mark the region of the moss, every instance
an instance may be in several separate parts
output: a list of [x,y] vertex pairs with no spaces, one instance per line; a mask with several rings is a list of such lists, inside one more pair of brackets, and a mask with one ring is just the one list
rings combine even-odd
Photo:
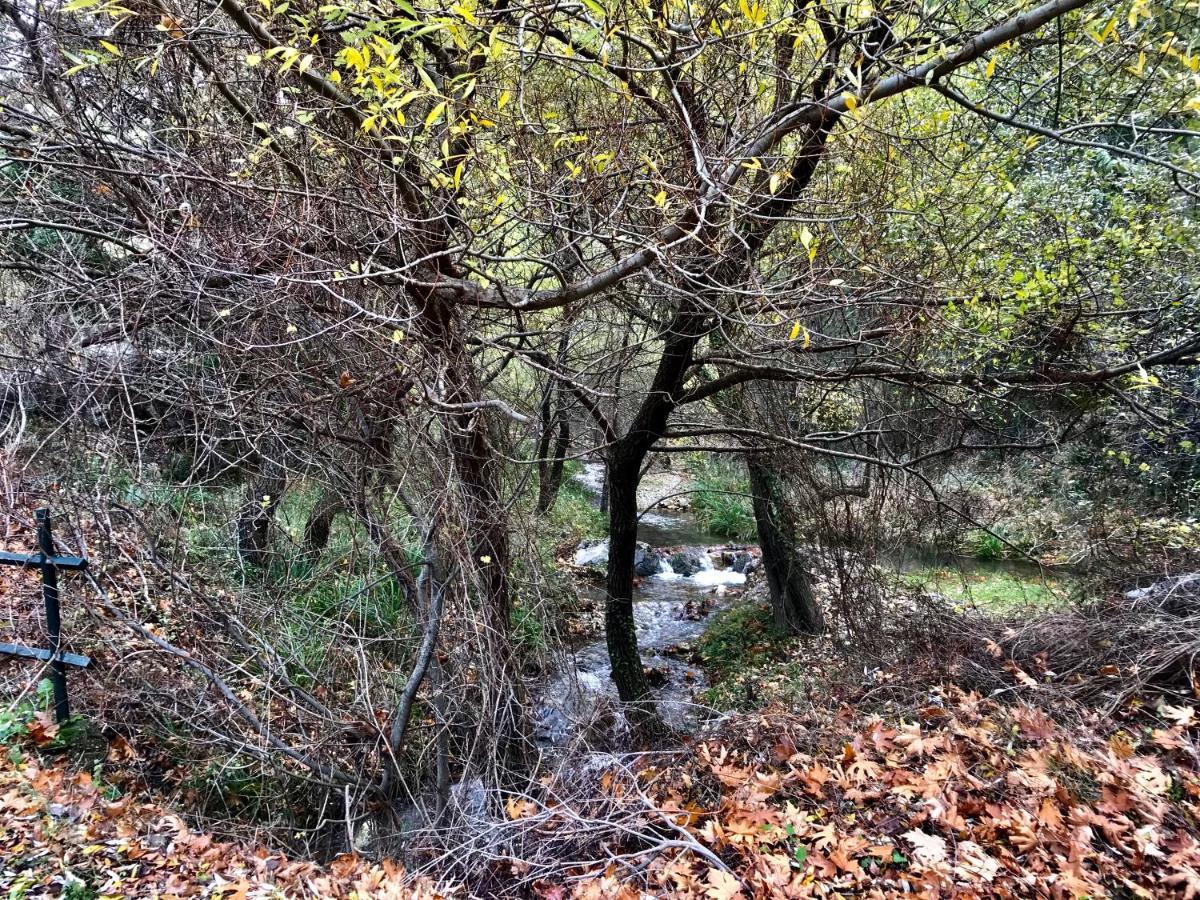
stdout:
[[808,686],[805,667],[791,658],[791,651],[797,641],[775,626],[768,605],[748,602],[718,612],[698,642],[697,650],[712,684],[704,696],[707,703],[721,710],[754,710],[773,700],[788,700],[807,694]]

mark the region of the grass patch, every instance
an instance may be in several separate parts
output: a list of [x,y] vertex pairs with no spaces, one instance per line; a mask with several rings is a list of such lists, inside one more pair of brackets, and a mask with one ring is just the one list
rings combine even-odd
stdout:
[[607,536],[608,528],[606,517],[595,505],[593,495],[573,477],[582,467],[577,461],[568,461],[565,466],[563,479],[554,504],[550,510],[549,518],[555,532],[564,538],[573,537],[579,540]]
[[737,541],[749,541],[755,539],[757,531],[750,499],[748,482],[742,469],[723,462],[700,457],[690,460],[689,466],[695,478],[691,507],[696,516],[702,521],[706,529],[716,535]]
[[769,605],[754,603],[743,603],[718,612],[698,642],[697,650],[712,684],[703,697],[706,703],[718,709],[748,711],[755,710],[774,700],[788,701],[807,694],[808,686],[804,665],[790,657],[795,640],[775,625]]
[[942,567],[926,569],[904,574],[903,578],[910,583],[959,602],[972,603],[984,609],[1001,610],[1030,606],[1047,607],[1058,605],[1068,597],[1072,586],[1069,581],[1050,577],[1024,576],[1011,571],[966,571]]

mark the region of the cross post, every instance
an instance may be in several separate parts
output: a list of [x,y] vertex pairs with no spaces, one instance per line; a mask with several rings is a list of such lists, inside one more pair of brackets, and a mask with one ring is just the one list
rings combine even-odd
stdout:
[[46,650],[26,647],[21,645],[0,643],[0,652],[48,661],[50,665],[50,678],[53,688],[56,720],[60,723],[66,722],[70,716],[65,669],[69,665],[85,667],[91,662],[87,657],[61,653],[61,614],[57,576],[58,569],[81,570],[86,568],[87,560],[79,557],[55,555],[49,510],[42,507],[35,512],[39,553],[33,555],[0,552],[0,564],[40,569],[46,623],[50,646]]

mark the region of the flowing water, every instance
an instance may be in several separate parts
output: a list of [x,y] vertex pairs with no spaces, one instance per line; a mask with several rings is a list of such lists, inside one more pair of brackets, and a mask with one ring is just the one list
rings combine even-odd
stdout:
[[[669,513],[653,510],[640,516],[638,539],[656,550],[668,548],[683,572],[676,572],[665,552],[657,555],[656,571],[636,581],[634,611],[639,646],[644,664],[650,671],[659,710],[669,724],[683,729],[697,724],[704,711],[697,699],[708,686],[700,669],[693,664],[691,643],[702,634],[713,612],[743,589],[747,577],[727,564],[732,554],[709,551],[725,544],[723,539],[705,531],[687,512]],[[534,715],[538,738],[547,745],[561,745],[581,735],[600,743],[618,739],[623,727],[605,641],[599,638],[570,651],[549,679]],[[607,562],[607,544],[599,542],[583,544],[576,556],[576,564],[601,567]],[[591,464],[576,478],[598,498],[603,474],[602,464]],[[586,584],[580,590],[590,600],[603,608],[604,589]]]

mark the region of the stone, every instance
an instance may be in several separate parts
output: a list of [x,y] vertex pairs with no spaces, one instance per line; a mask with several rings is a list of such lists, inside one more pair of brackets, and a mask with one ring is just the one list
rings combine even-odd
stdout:
[[634,568],[635,574],[640,577],[649,577],[661,573],[664,556],[649,545],[639,541],[636,549]]
[[691,547],[672,554],[669,559],[669,563],[673,572],[678,575],[685,577],[690,577],[703,570],[712,568],[711,562],[703,551]]
[[753,556],[746,551],[741,551],[734,554],[731,563],[730,567],[736,572],[744,574],[746,570],[753,562]]

